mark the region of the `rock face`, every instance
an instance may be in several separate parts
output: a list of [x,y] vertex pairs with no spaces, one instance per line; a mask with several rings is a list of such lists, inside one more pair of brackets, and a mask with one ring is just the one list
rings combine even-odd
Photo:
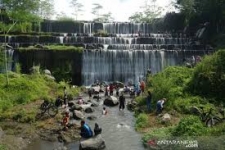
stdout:
[[92,137],[92,138],[81,141],[80,144],[79,150],[101,150],[105,148],[106,147],[105,142],[100,134],[99,135]]
[[119,104],[119,102],[117,98],[113,96],[111,96],[107,97],[104,101],[104,105],[110,106],[114,106]]

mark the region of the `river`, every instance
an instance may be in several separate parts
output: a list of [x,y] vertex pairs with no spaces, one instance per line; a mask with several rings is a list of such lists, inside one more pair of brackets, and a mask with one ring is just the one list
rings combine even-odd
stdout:
[[[106,150],[144,150],[144,148],[141,141],[141,134],[135,131],[134,127],[135,121],[134,114],[126,109],[122,111],[118,110],[118,106],[112,107],[106,107],[108,111],[108,115],[102,115],[103,101],[100,101],[100,103],[99,107],[94,107],[95,111],[91,114],[86,114],[86,116],[93,115],[97,116],[97,119],[93,121],[89,120],[85,120],[90,126],[93,130],[95,122],[97,122],[102,129],[102,136],[105,141],[106,145]],[[58,143],[43,141],[34,141],[28,148],[27,150],[52,150],[57,148],[62,145],[62,143]],[[75,142],[63,146],[65,146],[69,150],[79,150],[79,142]],[[127,101],[131,100],[130,99],[128,95],[126,97],[126,101]],[[105,96],[101,95],[101,100],[103,100]]]

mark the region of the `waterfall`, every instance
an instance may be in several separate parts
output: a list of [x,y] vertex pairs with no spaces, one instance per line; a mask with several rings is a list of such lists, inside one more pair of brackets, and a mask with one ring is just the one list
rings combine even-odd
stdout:
[[6,63],[7,67],[7,71],[12,71],[13,69],[13,56],[14,50],[13,49],[9,49],[5,51],[2,51],[3,53],[2,52],[3,62],[0,67],[1,67],[0,70],[0,72],[5,72],[6,71],[5,60],[5,56],[3,55],[7,55],[6,56],[7,65]]
[[182,53],[174,52],[166,53],[163,51],[151,50],[153,51],[145,50],[108,50],[102,49],[104,50],[92,51],[84,51],[83,56],[83,60],[82,73],[84,81],[83,82],[84,85],[88,85],[92,83],[97,80],[102,81],[121,81],[125,82],[132,81],[137,81],[141,77],[145,77],[148,69],[150,68],[152,69],[152,73],[156,73],[160,71],[164,68],[169,65],[174,65],[182,63],[182,59],[178,59],[178,55],[182,55]]
[[183,60],[194,55],[199,55],[201,56],[205,54],[205,50],[200,46],[190,46],[189,43],[190,39],[186,37],[181,34],[166,34],[152,33],[150,24],[144,23],[84,23],[83,32],[89,34],[98,30],[103,30],[110,34],[114,34],[114,36],[106,37],[74,37],[70,39],[68,43],[83,43],[89,45],[101,45],[101,49],[96,48],[94,49],[89,49],[84,51],[82,57],[82,83],[85,85],[93,84],[92,83],[97,80],[102,81],[116,81],[129,82],[127,81],[137,82],[141,78],[145,77],[148,69],[151,68],[153,74],[159,72],[168,66],[171,66],[183,64]]

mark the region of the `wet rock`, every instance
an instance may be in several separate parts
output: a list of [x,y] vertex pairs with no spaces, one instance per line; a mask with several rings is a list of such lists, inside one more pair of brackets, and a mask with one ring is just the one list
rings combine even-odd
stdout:
[[134,111],[137,105],[138,104],[134,101],[131,101],[127,103],[127,109],[131,111]]
[[88,116],[87,119],[92,120],[96,120],[98,118],[96,116],[92,115],[93,116]]
[[60,141],[64,141],[62,142],[68,143],[72,142],[72,139],[70,138],[71,137],[66,134],[62,133],[58,136],[58,140]]
[[119,104],[119,102],[117,98],[113,96],[111,96],[107,97],[104,101],[104,105],[109,106],[114,106]]
[[81,140],[79,150],[101,150],[105,148],[106,147],[105,142],[100,134],[98,135],[93,137],[82,141]]
[[75,110],[73,112],[73,118],[75,119],[79,119],[77,120],[81,119],[84,119],[86,117],[84,115],[81,111]]
[[95,110],[91,107],[87,107],[87,109],[86,107],[84,111],[87,113],[93,113],[94,111]]

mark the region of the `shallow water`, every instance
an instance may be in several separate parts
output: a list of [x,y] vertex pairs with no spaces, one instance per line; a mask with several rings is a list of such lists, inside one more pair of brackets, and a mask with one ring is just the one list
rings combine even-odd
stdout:
[[[134,127],[135,119],[132,112],[131,112],[126,109],[122,111],[118,110],[118,106],[112,107],[106,107],[108,111],[108,115],[101,115],[103,106],[101,102],[99,107],[94,108],[95,112],[91,114],[86,114],[86,116],[92,115],[96,115],[97,119],[93,121],[87,120],[86,121],[90,126],[93,130],[95,122],[97,122],[102,129],[102,136],[105,141],[106,145],[106,150],[144,150],[144,148],[141,141],[141,135],[134,130]],[[52,150],[62,146],[64,144],[56,142],[55,143],[51,142],[41,141],[35,141],[29,146],[27,150]],[[67,145],[64,145],[66,147],[70,150],[79,150],[79,142],[75,142]],[[104,99],[103,96],[102,99]]]

